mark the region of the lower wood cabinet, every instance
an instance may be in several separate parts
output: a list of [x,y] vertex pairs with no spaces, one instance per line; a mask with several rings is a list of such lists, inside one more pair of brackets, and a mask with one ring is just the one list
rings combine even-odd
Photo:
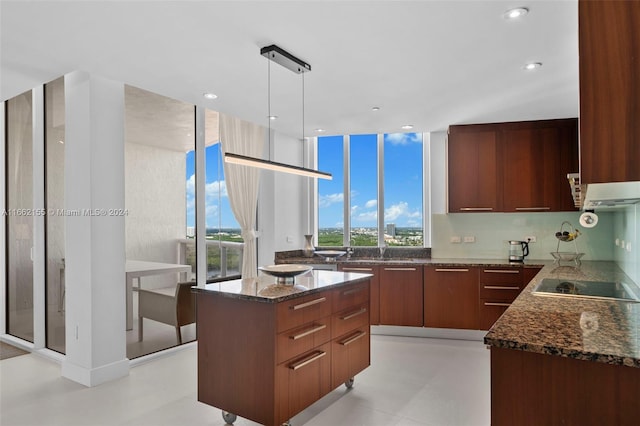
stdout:
[[478,291],[478,269],[473,267],[437,267],[425,266],[424,271],[424,327],[464,329],[479,329]]
[[370,279],[370,317],[371,325],[380,325],[380,267],[376,265],[360,264],[356,265],[346,265],[342,264],[337,268],[341,271],[346,272],[366,273],[374,275]]
[[380,325],[387,325],[414,326],[423,326],[423,266],[411,267],[390,267],[385,266],[380,268]]
[[280,302],[272,302],[229,297],[212,291],[196,291],[198,348],[198,400],[230,413],[249,419],[264,425],[281,425],[335,388],[348,381],[370,364],[369,280],[348,284]]

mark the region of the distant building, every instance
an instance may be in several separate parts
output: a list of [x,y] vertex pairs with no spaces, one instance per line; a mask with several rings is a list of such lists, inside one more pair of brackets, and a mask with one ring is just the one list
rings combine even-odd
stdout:
[[396,227],[394,223],[388,223],[386,227],[386,232],[389,236],[394,237],[396,236]]
[[190,238],[195,236],[195,227],[187,227],[186,232],[186,237]]

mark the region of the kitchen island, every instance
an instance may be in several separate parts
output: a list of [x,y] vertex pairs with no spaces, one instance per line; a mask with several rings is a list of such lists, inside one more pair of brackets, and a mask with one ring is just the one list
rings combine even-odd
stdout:
[[625,282],[637,289],[637,285],[613,262],[599,261],[585,261],[580,267],[547,265],[534,278],[489,331],[484,340],[491,350],[491,409],[492,425],[547,425],[558,424],[569,425],[636,424],[640,418],[640,406],[637,401],[640,391],[640,303],[618,301],[613,299],[588,299],[569,296],[549,297],[532,292],[542,279]]
[[198,401],[223,409],[223,418],[231,424],[238,415],[265,425],[280,425],[343,383],[348,387],[352,386],[354,376],[370,364],[369,274],[326,271],[311,271],[295,278],[295,285],[275,285],[275,277],[263,276],[254,279],[236,280],[210,284],[203,288],[194,287],[197,303],[198,369]]

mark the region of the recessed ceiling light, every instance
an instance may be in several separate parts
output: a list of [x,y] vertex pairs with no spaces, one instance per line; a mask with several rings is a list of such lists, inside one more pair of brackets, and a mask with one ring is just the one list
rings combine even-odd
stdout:
[[506,19],[516,19],[525,15],[529,12],[528,8],[520,7],[518,8],[514,8],[506,11],[502,16]]
[[316,132],[320,133],[325,132],[325,130],[321,128],[317,128],[316,131]]
[[268,116],[269,120],[276,120],[278,117],[275,115],[272,115]]
[[413,125],[403,125],[401,128],[405,130],[408,130],[413,128]]
[[60,144],[64,144],[64,141],[63,140],[59,140],[58,143]]
[[203,97],[207,98],[205,99],[210,99],[210,100],[218,98],[217,97],[217,95],[213,93],[207,92],[208,93],[203,93]]
[[372,106],[372,111],[379,111],[380,109],[380,107],[374,106],[373,108]]
[[539,62],[530,62],[532,63],[527,63],[524,67],[525,70],[533,70],[541,67],[543,63]]

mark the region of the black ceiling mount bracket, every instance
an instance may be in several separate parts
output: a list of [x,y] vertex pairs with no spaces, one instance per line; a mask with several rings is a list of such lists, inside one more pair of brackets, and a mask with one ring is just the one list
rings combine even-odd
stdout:
[[311,71],[311,66],[307,63],[298,58],[281,48],[275,45],[272,45],[261,48],[260,54],[294,72],[295,73],[300,74]]

